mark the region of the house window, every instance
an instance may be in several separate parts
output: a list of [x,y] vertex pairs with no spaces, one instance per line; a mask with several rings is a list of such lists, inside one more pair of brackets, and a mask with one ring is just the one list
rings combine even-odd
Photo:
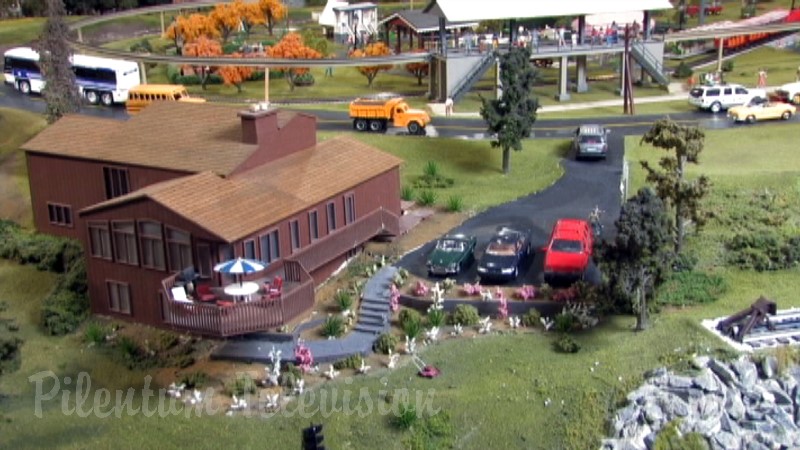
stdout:
[[114,281],[106,281],[108,294],[109,308],[113,312],[130,315],[131,313],[130,289],[128,284]]
[[106,198],[110,199],[127,194],[130,190],[128,172],[125,168],[103,167],[106,194]]
[[278,230],[273,230],[259,237],[260,243],[260,248],[262,260],[268,263],[272,262],[280,258],[279,239],[279,235]]
[[344,197],[345,217],[345,224],[350,224],[354,222],[356,217],[355,204],[355,198],[354,194],[349,194]]
[[191,241],[189,233],[171,228],[167,227],[166,232],[167,247],[169,266],[170,271],[179,271],[191,266],[193,267],[191,251]]
[[244,241],[243,245],[244,249],[244,257],[250,259],[256,259],[256,247],[255,240],[252,239]]
[[67,205],[56,204],[47,202],[49,222],[54,225],[69,227],[73,226],[71,207]]
[[135,226],[133,221],[125,221],[123,222],[112,222],[112,228],[114,251],[115,257],[117,262],[134,265],[138,265],[138,251],[136,243],[135,230]]
[[107,222],[89,222],[88,226],[90,245],[90,251],[92,256],[110,260],[112,259],[111,245],[111,241]]
[[209,244],[197,244],[196,248],[197,262],[197,267],[200,277],[205,278],[210,278],[212,275],[212,269],[211,250]]
[[329,234],[333,232],[336,228],[336,210],[334,201],[327,204],[327,230]]
[[301,247],[300,235],[299,224],[299,220],[293,220],[289,222],[290,231],[291,247],[293,252],[297,250]]
[[139,221],[139,235],[141,251],[141,263],[143,267],[161,270],[165,270],[165,259],[161,224],[157,222],[145,221]]
[[309,219],[309,225],[310,241],[312,242],[319,239],[318,215],[318,213],[315,209],[314,211],[310,211],[308,215]]

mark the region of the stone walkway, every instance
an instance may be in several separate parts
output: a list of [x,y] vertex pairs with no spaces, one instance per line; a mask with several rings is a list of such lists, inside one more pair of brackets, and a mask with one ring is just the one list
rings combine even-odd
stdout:
[[[355,328],[343,338],[330,340],[325,339],[305,341],[313,356],[315,363],[328,363],[343,359],[354,354],[368,355],[372,350],[373,343],[381,333],[388,331],[390,325],[389,294],[390,284],[397,270],[394,266],[387,266],[378,271],[364,286]],[[281,352],[282,362],[295,362],[294,352],[300,333],[311,326],[319,324],[322,320],[316,320],[311,324],[302,324],[294,330],[290,339],[285,335],[256,335],[226,342],[212,353],[211,358],[221,360],[231,360],[252,363],[269,363],[268,354],[273,347]]]

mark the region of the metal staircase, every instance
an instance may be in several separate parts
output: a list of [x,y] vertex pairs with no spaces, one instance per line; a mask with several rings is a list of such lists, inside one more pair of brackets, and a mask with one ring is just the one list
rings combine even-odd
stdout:
[[663,62],[650,53],[642,42],[633,42],[630,50],[632,58],[637,61],[648,74],[652,76],[655,81],[664,87],[669,84],[669,77],[664,68]]
[[494,64],[496,56],[494,52],[487,52],[476,64],[456,85],[450,93],[450,97],[455,101],[457,101],[467,93],[477,81],[481,79],[487,70]]

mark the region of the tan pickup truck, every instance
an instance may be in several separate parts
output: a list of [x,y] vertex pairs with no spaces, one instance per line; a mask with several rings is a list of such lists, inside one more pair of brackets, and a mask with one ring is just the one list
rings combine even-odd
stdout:
[[411,135],[424,135],[426,126],[431,122],[430,116],[424,110],[412,109],[400,96],[386,100],[378,99],[357,99],[349,104],[349,114],[353,121],[354,130],[361,131],[381,132],[386,130],[388,124],[391,120],[392,126],[406,128]]

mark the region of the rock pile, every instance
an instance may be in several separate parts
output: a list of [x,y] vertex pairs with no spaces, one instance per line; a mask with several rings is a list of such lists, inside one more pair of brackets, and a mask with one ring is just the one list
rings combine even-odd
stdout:
[[651,449],[658,433],[668,422],[678,419],[680,433],[696,432],[704,436],[712,449],[738,450],[783,449],[800,449],[800,368],[796,367],[779,376],[777,360],[771,355],[756,363],[746,355],[730,363],[706,357],[696,357],[693,362],[698,371],[696,376],[685,376],[672,373],[664,368],[655,370],[641,387],[627,396],[629,404],[617,412],[613,422],[613,438],[603,440],[603,450],[616,450]]

